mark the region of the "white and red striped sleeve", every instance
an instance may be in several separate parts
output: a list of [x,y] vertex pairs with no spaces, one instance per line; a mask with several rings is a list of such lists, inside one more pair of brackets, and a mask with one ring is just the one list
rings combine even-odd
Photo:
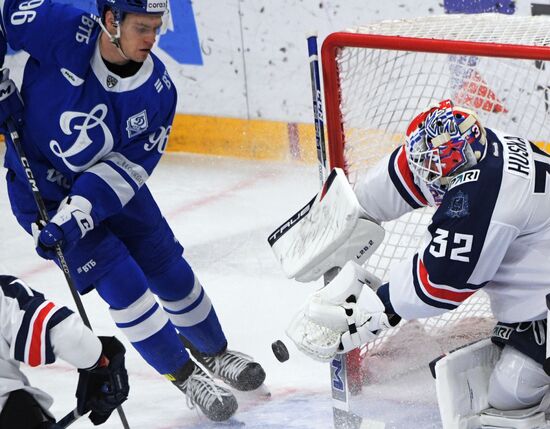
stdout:
[[[22,342],[21,347],[23,354],[21,360],[32,367],[38,366],[51,362],[48,340],[48,326],[50,321],[58,310],[53,302],[48,301],[44,301],[32,312],[27,312],[28,317],[23,316],[23,322],[18,334],[18,340]],[[26,323],[28,318],[28,326]]]
[[428,202],[416,184],[408,164],[404,147],[400,146],[367,171],[357,182],[354,189],[360,203],[369,216],[380,222],[392,220],[414,209],[427,206]]
[[0,275],[0,333],[10,346],[10,357],[33,367],[53,363],[58,357],[79,368],[87,368],[93,366],[97,361],[101,353],[101,342],[83,323],[81,319],[66,307],[57,305],[50,301],[46,300],[42,294],[32,289],[19,279],[12,276]]
[[485,283],[477,284],[462,283],[458,284],[447,284],[441,281],[435,282],[431,277],[421,256],[417,253],[411,258],[402,261],[391,269],[389,280],[389,292],[391,303],[396,313],[405,319],[409,320],[435,316],[456,308],[479,289],[483,287]]

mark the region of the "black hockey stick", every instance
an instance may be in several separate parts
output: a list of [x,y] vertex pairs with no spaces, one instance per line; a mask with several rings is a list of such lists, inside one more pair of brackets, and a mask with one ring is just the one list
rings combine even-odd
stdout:
[[324,134],[323,104],[321,92],[318,60],[317,35],[314,34],[307,37],[311,84],[312,88],[312,95],[316,145],[316,150],[318,162],[319,174],[320,182],[322,187],[327,175],[326,171],[327,167],[326,162],[326,148]]
[[[337,429],[359,429],[362,423],[362,418],[350,410],[350,400],[349,402],[350,390],[347,363],[347,355],[344,353],[336,355],[330,364],[331,387],[333,402],[333,411],[334,427]],[[321,186],[323,186],[327,173],[326,150],[324,135],[323,102],[320,83],[319,61],[317,41],[317,34],[312,34],[307,37],[311,81],[317,156]],[[327,284],[337,274],[337,270],[334,268],[324,274],[324,283]]]
[[76,408],[75,409],[71,411],[65,416],[60,420],[56,423],[63,428],[67,428],[75,422],[81,417],[82,417],[78,412]]
[[[42,197],[38,188],[36,180],[22,147],[18,131],[12,119],[8,119],[6,124],[15,149],[19,158],[26,175],[28,184],[32,193],[39,212],[40,219],[47,223],[50,219]],[[79,295],[76,289],[62,250],[59,244],[55,246],[56,255],[79,313],[85,325],[92,330],[91,325]],[[117,410],[123,425],[124,429],[130,429],[127,419],[121,406],[117,406]]]

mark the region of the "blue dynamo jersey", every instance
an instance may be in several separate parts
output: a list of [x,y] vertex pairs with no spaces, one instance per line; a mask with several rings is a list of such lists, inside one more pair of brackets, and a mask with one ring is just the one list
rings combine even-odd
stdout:
[[[25,123],[21,132],[22,144],[49,210],[54,210],[66,195],[81,195],[92,203],[92,215],[96,223],[120,211],[146,181],[158,162],[165,149],[176,107],[176,91],[165,67],[152,53],[134,76],[123,78],[109,71],[101,57],[99,49],[99,37],[101,30],[94,17],[68,5],[55,4],[48,0],[34,2],[35,6],[29,11],[22,0],[4,0],[2,13],[8,42],[13,48],[25,50],[30,56],[25,68],[21,91],[25,106]],[[12,208],[21,223],[26,224],[36,219],[36,208],[17,155],[9,144],[4,165],[14,173],[10,180],[17,182],[10,193]]]

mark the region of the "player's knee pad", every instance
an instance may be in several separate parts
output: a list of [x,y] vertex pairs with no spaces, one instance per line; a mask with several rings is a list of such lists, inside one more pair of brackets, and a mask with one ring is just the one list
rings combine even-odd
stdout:
[[105,302],[115,309],[126,308],[132,305],[142,297],[148,288],[147,280],[141,269],[137,263],[131,256],[127,256],[113,267],[107,274],[97,281],[95,285],[97,291]]
[[186,297],[182,299],[172,301],[170,300],[160,299],[160,301],[167,312],[172,323],[178,327],[192,327],[204,321],[210,313],[213,307],[209,298],[196,276],[195,275],[193,287]]
[[120,309],[110,309],[111,316],[117,326],[124,333],[128,340],[134,343],[147,339],[162,329],[169,320],[165,312],[156,301],[151,291],[147,290],[143,295],[126,308]]
[[502,351],[501,356],[494,369],[491,375],[489,383],[488,400],[490,405],[495,408],[502,410],[511,410],[520,409],[536,405],[540,402],[544,395],[549,390],[550,378],[544,371],[541,365],[531,358],[518,351],[514,348],[510,346],[506,346]]
[[191,267],[183,257],[180,256],[173,260],[172,263],[163,270],[153,275],[147,275],[147,280],[150,288],[156,295],[165,300],[170,301],[178,301],[188,296],[192,291],[195,286],[195,275]]

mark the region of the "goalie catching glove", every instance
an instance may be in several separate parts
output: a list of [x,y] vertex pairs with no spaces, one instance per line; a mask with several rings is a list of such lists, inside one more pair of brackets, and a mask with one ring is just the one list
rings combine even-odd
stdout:
[[334,279],[326,286],[311,296],[300,311],[294,317],[287,329],[287,334],[296,345],[299,350],[316,360],[323,361],[329,361],[338,353],[348,352],[375,339],[380,331],[392,327],[386,314],[384,305],[374,290],[382,283],[378,278],[354,262],[350,261],[346,264]]

